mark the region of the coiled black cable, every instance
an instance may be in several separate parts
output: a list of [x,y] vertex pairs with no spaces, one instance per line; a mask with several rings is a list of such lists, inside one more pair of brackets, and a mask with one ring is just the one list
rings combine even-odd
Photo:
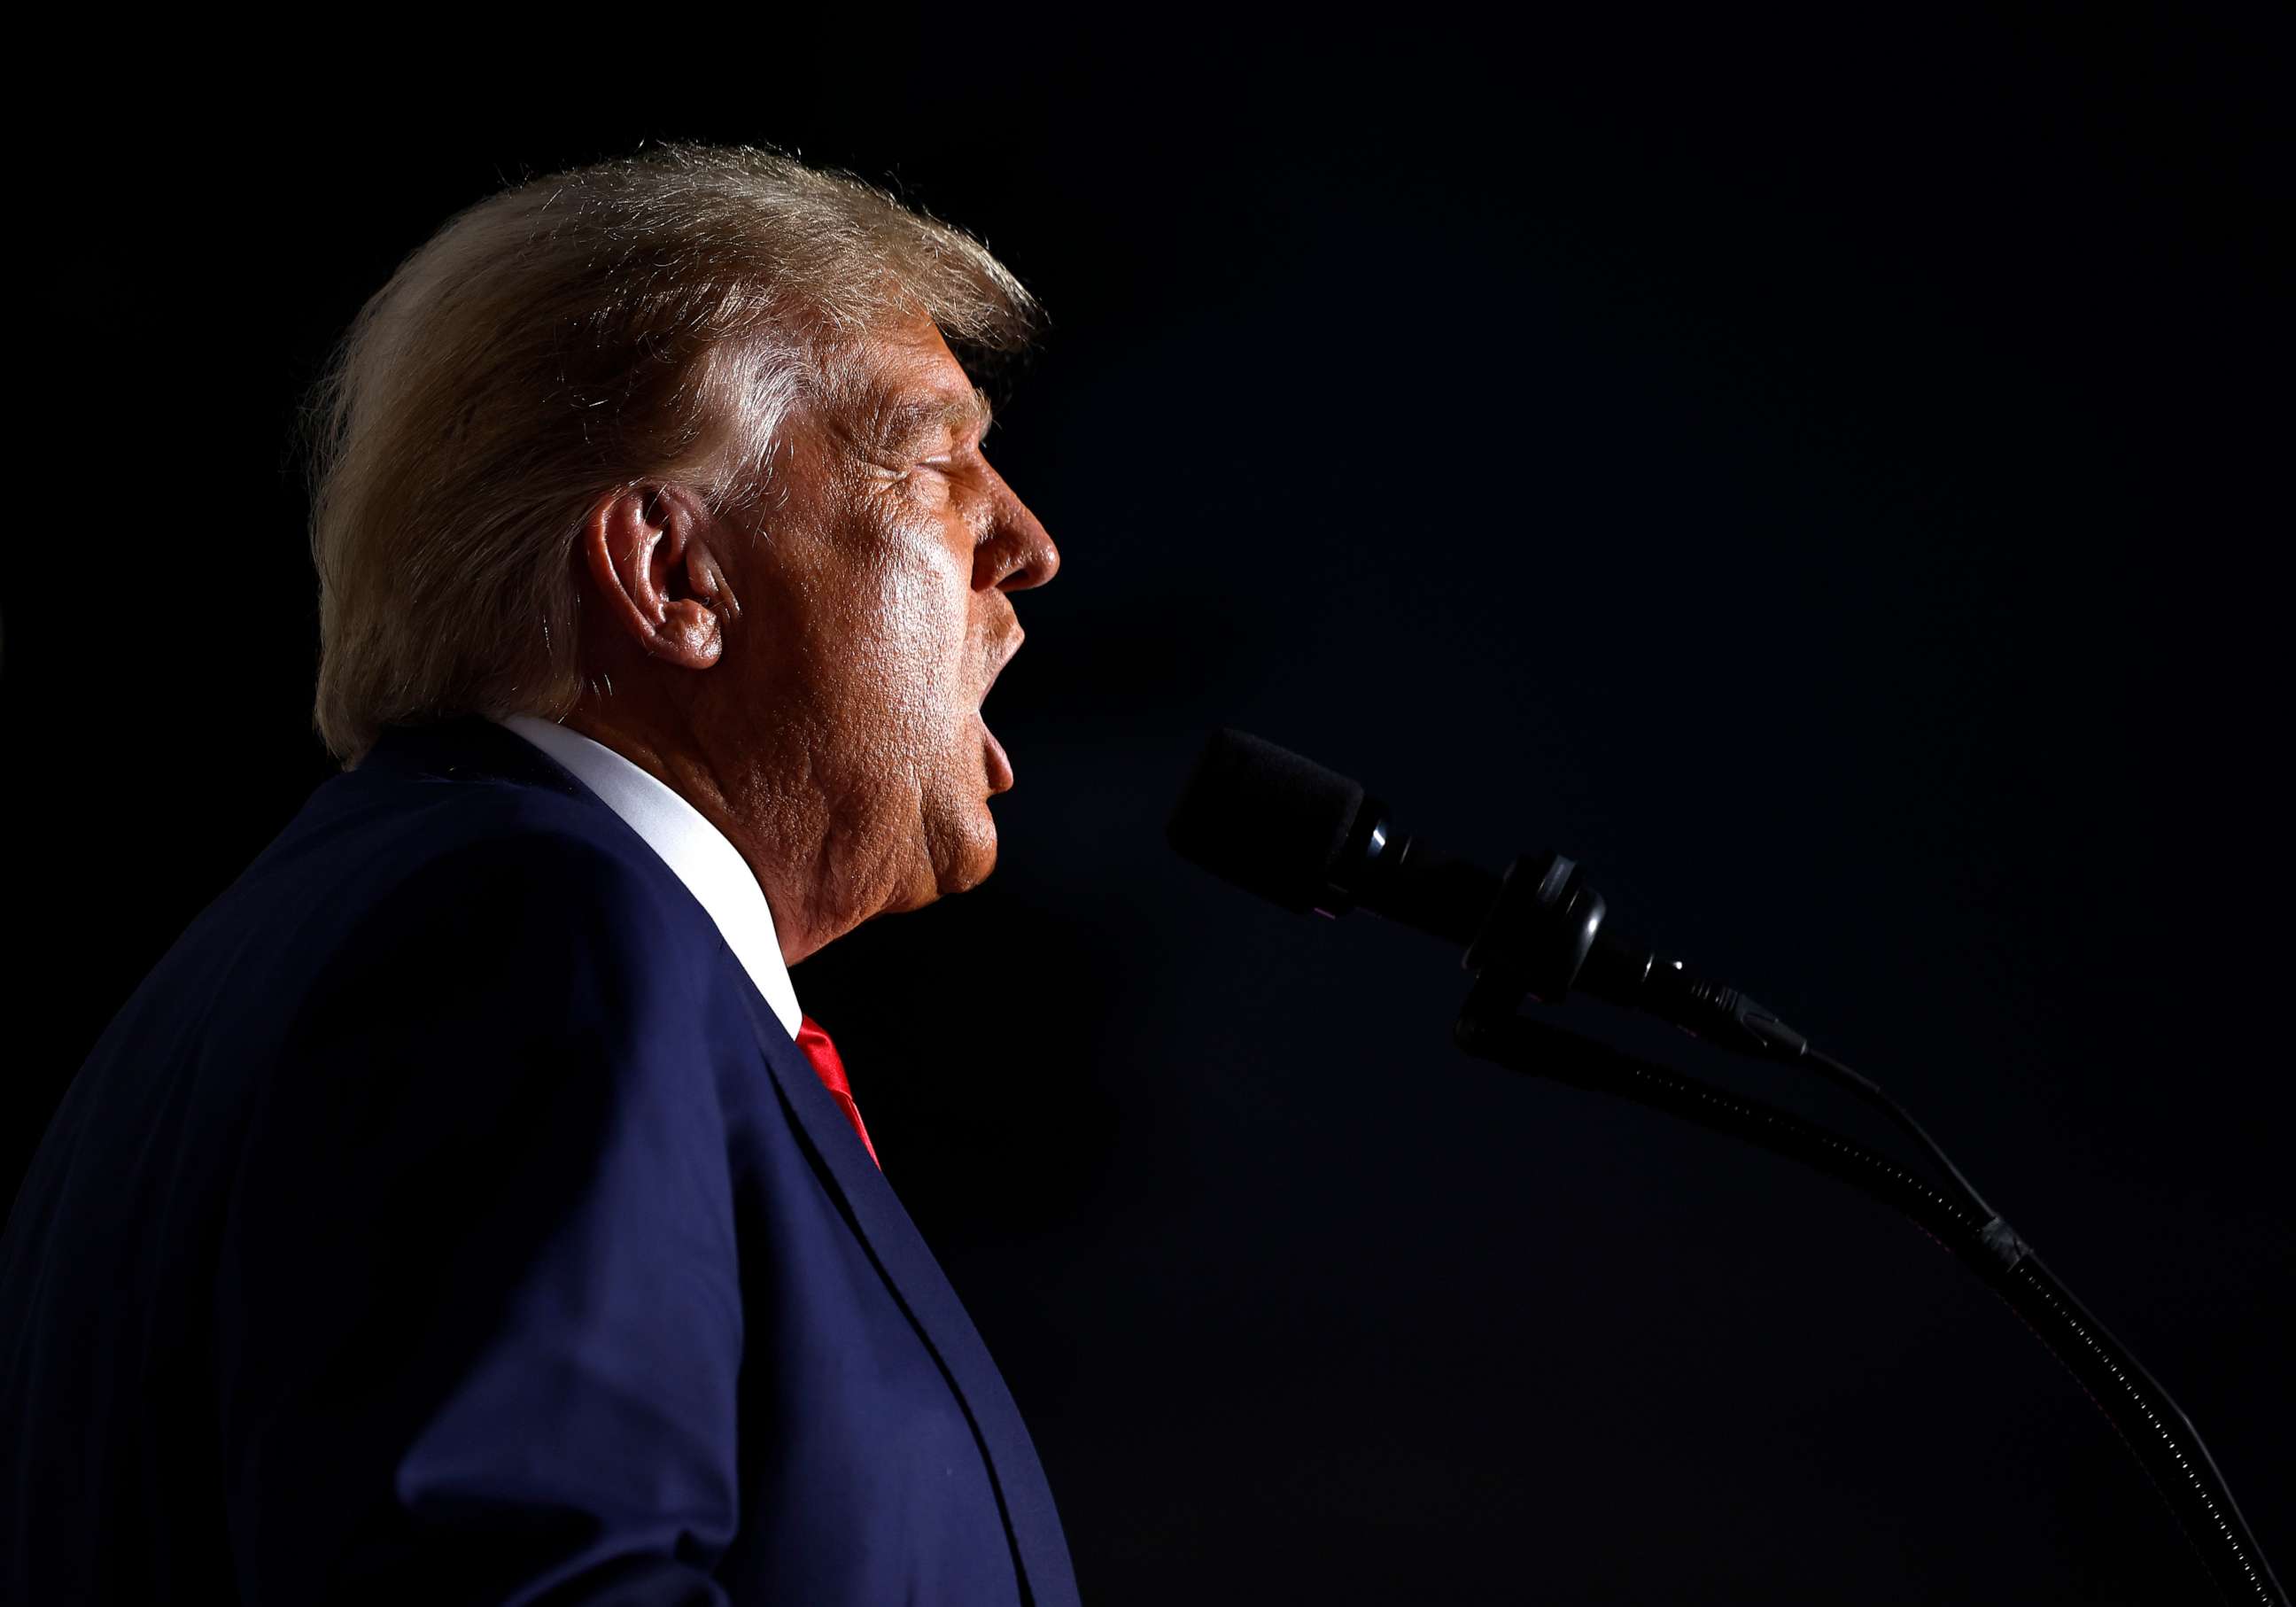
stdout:
[[1536,1020],[1511,1013],[1483,1013],[1472,1007],[1457,1022],[1456,1040],[1470,1054],[1507,1068],[1626,1099],[1785,1155],[1849,1184],[1909,1218],[1972,1269],[2021,1318],[2099,1406],[2151,1478],[2225,1600],[2243,1607],[2289,1607],[2286,1597],[2198,1433],[2165,1390],[2063,1286],[1981,1198],[1913,1119],[1869,1081],[1849,1073],[1916,1136],[1952,1179],[1943,1189],[1885,1157],[1792,1113],[1653,1064]]

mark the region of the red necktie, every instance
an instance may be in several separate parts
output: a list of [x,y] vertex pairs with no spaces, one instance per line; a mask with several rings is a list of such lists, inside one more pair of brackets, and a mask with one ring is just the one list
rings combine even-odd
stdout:
[[804,1014],[795,1042],[807,1057],[822,1083],[842,1109],[873,1160],[882,1168],[849,1089],[849,1086],[840,1054],[827,1034],[813,1018]]

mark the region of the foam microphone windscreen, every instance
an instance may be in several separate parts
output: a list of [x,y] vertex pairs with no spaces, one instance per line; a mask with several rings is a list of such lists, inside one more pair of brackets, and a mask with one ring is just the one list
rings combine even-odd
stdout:
[[1167,840],[1181,855],[1218,876],[1300,914],[1324,903],[1331,873],[1365,804],[1362,785],[1272,742],[1231,728],[1220,728],[1208,741],[1169,819]]

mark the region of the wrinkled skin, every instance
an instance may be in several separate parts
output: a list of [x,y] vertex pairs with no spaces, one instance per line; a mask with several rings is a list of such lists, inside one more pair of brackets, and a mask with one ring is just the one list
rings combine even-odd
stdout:
[[777,495],[748,519],[713,519],[691,488],[658,480],[605,498],[593,509],[582,536],[585,692],[564,725],[619,751],[678,791],[727,837],[751,866],[772,909],[785,963],[791,964],[866,920],[977,885],[994,867],[998,840],[988,800],[1013,782],[979,715],[981,699],[1023,636],[1009,594],[1052,579],[1060,555],[1046,531],[982,455],[973,387],[937,330],[922,319],[864,338],[855,352],[860,406],[799,410],[774,463]]

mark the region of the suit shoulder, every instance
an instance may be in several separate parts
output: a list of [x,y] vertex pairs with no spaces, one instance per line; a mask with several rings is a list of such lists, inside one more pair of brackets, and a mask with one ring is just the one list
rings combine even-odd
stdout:
[[505,963],[515,955],[561,955],[577,947],[603,960],[666,961],[669,950],[714,944],[714,930],[684,886],[649,849],[626,832],[601,832],[594,821],[542,794],[470,808],[451,832],[439,833],[408,854],[391,886],[380,890],[355,931],[370,943],[418,929],[454,946],[497,950]]
[[261,956],[259,993],[294,1000],[297,1017],[339,1009],[431,1011],[455,994],[475,990],[548,1012],[581,987],[603,987],[627,1004],[674,1004],[708,987],[723,963],[723,939],[693,896],[646,843],[594,797],[517,783],[349,775],[330,783],[179,947],[194,957]]
[[291,1007],[282,1047],[285,1063],[338,1062],[354,1040],[357,1058],[401,1078],[429,1058],[462,1067],[452,1078],[465,1096],[476,1082],[518,1081],[537,1056],[561,1066],[569,1097],[579,1087],[709,1080],[710,1047],[736,1016],[727,1000],[723,940],[687,890],[640,840],[602,831],[577,805],[570,814],[544,793],[457,803],[453,830],[435,830],[400,854],[383,881],[353,897]]
[[250,892],[319,898],[364,924],[365,913],[390,908],[403,914],[437,906],[500,919],[522,910],[548,910],[586,925],[618,914],[652,913],[672,923],[701,914],[674,874],[640,838],[595,799],[524,784],[351,774],[330,783],[250,872]]

